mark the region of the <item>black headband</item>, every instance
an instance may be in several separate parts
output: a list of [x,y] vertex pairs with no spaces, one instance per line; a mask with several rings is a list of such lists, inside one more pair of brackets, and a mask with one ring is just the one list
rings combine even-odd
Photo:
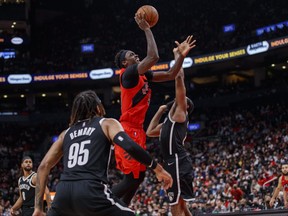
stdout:
[[120,61],[121,65],[123,63],[121,62],[125,60],[126,53],[129,51],[127,50],[123,50],[120,55],[120,59],[119,57]]

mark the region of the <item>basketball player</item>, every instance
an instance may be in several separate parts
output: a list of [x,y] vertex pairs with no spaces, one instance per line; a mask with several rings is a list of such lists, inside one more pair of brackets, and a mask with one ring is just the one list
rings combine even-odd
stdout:
[[[17,215],[19,214],[18,209],[22,208],[22,216],[32,216],[34,210],[35,188],[37,175],[36,173],[32,171],[33,167],[33,163],[31,157],[27,156],[24,156],[22,160],[21,166],[23,174],[24,175],[20,177],[18,181],[19,193],[19,197],[15,204],[14,204],[10,210],[10,214],[13,215]],[[49,189],[46,187],[45,191],[47,199],[47,204],[48,208],[50,208],[51,200],[50,196]]]
[[79,93],[75,98],[73,104],[70,121],[70,127],[61,133],[57,141],[53,144],[41,163],[38,169],[38,179],[36,189],[35,210],[33,216],[42,216],[44,185],[46,184],[49,172],[63,156],[63,161],[64,167],[51,208],[48,212],[48,216],[82,216],[80,215],[90,216],[94,215],[101,216],[129,216],[135,214],[128,207],[112,194],[107,184],[107,174],[111,153],[112,143],[119,145],[129,153],[134,158],[152,169],[155,173],[158,180],[163,181],[166,189],[172,185],[172,177],[162,167],[153,160],[149,154],[135,143],[131,139],[123,130],[122,126],[117,120],[110,118],[102,118],[105,113],[104,107],[95,92],[90,90]]
[[[173,186],[167,190],[168,197],[171,207],[172,216],[190,216],[192,215],[186,205],[186,201],[192,200],[193,196],[192,182],[193,180],[193,169],[190,155],[184,148],[183,144],[187,134],[187,128],[189,117],[194,108],[192,101],[186,97],[186,90],[184,82],[184,72],[182,68],[175,79],[175,100],[165,105],[160,106],[160,107],[152,119],[147,129],[147,135],[150,137],[160,137],[160,147],[164,161],[164,166],[171,175],[173,179]],[[162,116],[167,110],[168,113],[166,118],[165,118],[163,123],[159,123]],[[173,51],[176,59],[179,57],[176,47]]]
[[[126,133],[140,146],[146,150],[146,135],[143,126],[146,113],[147,112],[151,95],[151,90],[148,84],[149,81],[158,82],[173,80],[181,68],[184,58],[195,45],[191,35],[185,41],[180,44],[177,42],[179,57],[172,68],[168,71],[158,71],[156,74],[149,70],[159,59],[157,46],[155,42],[153,34],[148,23],[143,18],[141,14],[136,14],[135,19],[140,28],[145,32],[147,43],[147,55],[144,59],[140,61],[138,55],[130,50],[122,50],[115,55],[115,64],[121,69],[120,76],[121,100],[121,114],[120,121]],[[145,176],[146,167],[142,164],[132,158],[119,146],[115,146],[116,167],[124,173],[124,178],[120,183],[112,187],[113,193],[124,201],[128,206],[138,188]]]
[[278,185],[275,190],[269,204],[270,204],[270,207],[273,207],[275,200],[278,196],[280,191],[283,189],[283,194],[284,204],[285,208],[288,208],[288,199],[287,195],[288,189],[288,161],[286,162],[285,160],[285,162],[281,164],[281,168],[282,174],[279,178],[278,181]]

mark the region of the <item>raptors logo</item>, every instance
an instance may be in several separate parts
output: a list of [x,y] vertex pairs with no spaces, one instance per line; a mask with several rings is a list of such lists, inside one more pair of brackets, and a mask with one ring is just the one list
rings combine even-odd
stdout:
[[145,95],[148,93],[149,89],[148,82],[145,82],[145,83],[142,89],[142,94]]
[[174,197],[174,192],[168,192],[168,197],[170,201],[173,201]]
[[285,191],[288,191],[288,184],[284,184],[283,187]]

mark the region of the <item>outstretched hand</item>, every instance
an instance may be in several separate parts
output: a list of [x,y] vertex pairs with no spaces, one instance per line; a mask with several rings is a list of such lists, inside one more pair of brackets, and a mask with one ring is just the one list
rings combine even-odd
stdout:
[[172,187],[173,181],[173,180],[170,174],[159,164],[157,164],[157,167],[153,170],[155,173],[158,180],[159,181],[164,183],[164,189],[166,190],[171,187]]
[[181,43],[181,44],[177,41],[175,41],[175,42],[177,46],[177,47],[173,49],[174,56],[178,54],[183,56],[186,57],[190,50],[195,47],[196,40],[193,40],[193,35],[191,35],[187,37],[186,40]]
[[134,18],[140,29],[143,30],[150,29],[150,25],[148,23],[144,18],[145,14],[141,13],[136,13]]

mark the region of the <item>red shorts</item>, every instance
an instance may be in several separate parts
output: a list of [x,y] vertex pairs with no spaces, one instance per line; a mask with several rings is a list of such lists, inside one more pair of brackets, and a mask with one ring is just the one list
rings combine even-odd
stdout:
[[[123,149],[119,146],[115,144],[114,152],[115,150],[116,167],[124,173],[124,174],[128,174],[132,172],[135,179],[139,179],[139,173],[146,170],[146,166],[142,164],[134,159]],[[146,150],[146,134],[142,127],[137,128],[133,128],[126,125],[124,124],[126,123],[121,123],[125,131],[130,137],[135,142],[144,149]]]

